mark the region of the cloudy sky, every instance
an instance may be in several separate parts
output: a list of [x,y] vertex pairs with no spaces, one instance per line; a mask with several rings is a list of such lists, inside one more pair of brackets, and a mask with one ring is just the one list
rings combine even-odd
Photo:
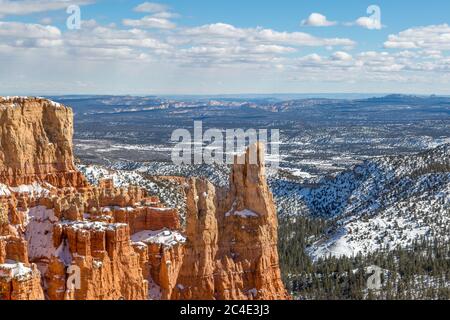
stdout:
[[[258,93],[383,93],[450,94],[450,2],[446,0],[413,1],[389,0],[368,1],[362,0],[329,1],[295,0],[172,0],[157,3],[131,0],[0,0],[0,95],[29,94],[203,94]],[[79,5],[81,17],[80,29],[67,9],[71,5]]]

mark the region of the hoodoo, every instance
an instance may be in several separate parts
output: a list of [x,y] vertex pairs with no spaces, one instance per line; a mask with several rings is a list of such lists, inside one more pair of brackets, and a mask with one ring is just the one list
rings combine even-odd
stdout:
[[[247,150],[244,161],[236,162],[232,169],[229,188],[225,189],[216,188],[207,181],[194,178],[189,180],[187,194],[187,240],[183,264],[181,268],[177,287],[172,296],[179,299],[284,299],[288,297],[281,279],[279,266],[277,246],[277,217],[272,195],[268,188],[265,176],[264,157],[264,145],[258,144]],[[251,164],[249,160],[251,149],[257,154],[257,163]]]
[[73,113],[69,108],[42,98],[0,98],[0,299],[102,300],[185,299],[284,299],[289,298],[280,277],[277,247],[277,219],[275,206],[264,175],[264,150],[262,145],[254,146],[258,156],[256,165],[249,162],[250,149],[244,156],[246,161],[233,165],[229,188],[217,188],[207,181],[195,178],[173,180],[185,186],[187,210],[186,225],[182,228],[178,210],[164,207],[157,197],[148,195],[146,190],[132,186],[116,188],[112,180],[103,180],[96,186],[90,185],[74,165],[72,144],[73,126]]

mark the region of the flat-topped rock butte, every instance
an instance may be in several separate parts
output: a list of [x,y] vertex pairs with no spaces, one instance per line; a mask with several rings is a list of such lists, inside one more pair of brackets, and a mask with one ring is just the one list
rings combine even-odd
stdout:
[[[184,190],[187,204],[186,225],[182,227],[177,209],[166,208],[157,197],[148,195],[146,191],[138,187],[116,188],[111,180],[105,179],[95,186],[90,184],[75,167],[72,144],[73,128],[73,114],[70,108],[42,98],[0,97],[0,299],[13,300],[73,300],[220,299],[289,299],[288,295],[281,280],[277,248],[277,215],[272,195],[267,186],[264,169],[264,149],[262,145],[255,145],[258,156],[258,164],[249,164],[249,150],[245,155],[245,164],[233,166],[228,188],[218,188],[205,180],[197,178],[173,178]],[[73,271],[79,270],[79,277],[72,281]]]

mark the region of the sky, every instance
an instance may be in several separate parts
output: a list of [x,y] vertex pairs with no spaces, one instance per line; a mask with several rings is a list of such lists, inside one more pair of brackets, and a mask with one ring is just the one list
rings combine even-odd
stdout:
[[120,94],[145,95],[196,94],[361,93],[450,94],[450,2],[446,0],[411,1],[401,0],[347,0],[343,1],[315,0],[173,0],[154,2],[127,0],[0,0],[0,95]]

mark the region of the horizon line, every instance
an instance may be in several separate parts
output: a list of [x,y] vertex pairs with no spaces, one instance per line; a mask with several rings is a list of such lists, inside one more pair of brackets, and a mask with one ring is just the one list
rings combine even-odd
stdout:
[[310,93],[218,93],[204,94],[194,93],[190,94],[174,93],[165,93],[161,94],[155,93],[121,93],[117,94],[107,93],[76,93],[34,94],[0,94],[1,97],[12,96],[35,97],[61,97],[76,96],[92,96],[131,97],[220,97],[237,97],[262,96],[266,97],[277,96],[307,96],[321,98],[318,96],[342,96],[349,95],[357,96],[382,97],[395,95],[404,96],[429,97],[450,97],[450,93],[415,93],[387,92],[383,93],[357,92],[312,92]]

